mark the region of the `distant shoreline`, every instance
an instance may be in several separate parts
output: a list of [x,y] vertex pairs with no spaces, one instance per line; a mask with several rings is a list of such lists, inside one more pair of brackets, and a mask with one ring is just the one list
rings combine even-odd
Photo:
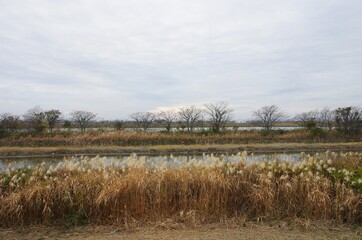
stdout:
[[3,159],[10,158],[33,157],[60,157],[72,155],[129,155],[133,153],[144,155],[158,155],[181,154],[223,153],[235,154],[236,152],[247,151],[251,153],[277,153],[306,152],[337,151],[362,151],[362,142],[351,142],[349,143],[282,143],[260,144],[221,144],[199,145],[164,145],[142,146],[128,146],[124,147],[116,146],[95,146],[73,147],[69,146],[49,147],[0,147],[0,158]]

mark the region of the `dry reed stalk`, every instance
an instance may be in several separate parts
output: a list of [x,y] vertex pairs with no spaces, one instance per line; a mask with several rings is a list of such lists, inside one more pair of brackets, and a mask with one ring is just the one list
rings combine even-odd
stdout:
[[[88,131],[84,133],[72,132],[59,132],[52,135],[26,135],[22,134],[0,139],[0,146],[31,146],[35,147],[48,146],[79,146],[102,145],[116,145],[120,146],[145,145],[162,145],[183,144],[187,145],[196,144],[230,144],[253,143],[276,142],[307,142],[311,141],[310,134],[306,131],[298,130],[286,131],[267,135],[263,135],[261,131],[248,131],[228,132],[217,134],[204,133],[196,132],[192,133],[186,132],[173,132],[169,133],[159,132],[142,132],[120,131],[99,132],[95,131]],[[322,141],[335,141],[339,137],[334,133],[329,133]]]
[[[7,226],[33,224],[49,224],[60,223],[71,224],[94,223],[118,223],[125,224],[129,221],[164,221],[169,218],[184,222],[196,221],[215,222],[240,216],[250,220],[276,220],[287,219],[330,220],[341,223],[362,224],[362,194],[352,189],[352,185],[345,181],[337,181],[326,172],[334,163],[323,159],[331,156],[330,152],[322,156],[316,157],[305,156],[305,160],[300,163],[285,163],[277,161],[249,164],[244,163],[245,155],[241,154],[241,161],[233,164],[227,163],[213,156],[208,156],[213,162],[208,165],[195,163],[179,168],[162,168],[151,169],[141,164],[142,158],[130,157],[129,165],[121,167],[106,167],[100,158],[84,158],[81,162],[73,160],[64,165],[46,168],[42,165],[32,170],[13,170],[2,176],[0,183],[0,226]],[[350,155],[336,155],[333,161],[346,159],[345,164],[350,164],[352,158],[360,162],[362,155],[357,153]]]

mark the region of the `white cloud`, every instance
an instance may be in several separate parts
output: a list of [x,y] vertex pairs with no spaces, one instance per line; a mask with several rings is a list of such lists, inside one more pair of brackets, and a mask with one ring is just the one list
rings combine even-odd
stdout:
[[125,117],[135,111],[147,111],[224,100],[229,102],[235,109],[234,114],[236,118],[249,118],[251,110],[267,104],[278,104],[287,111],[294,112],[328,106],[359,105],[362,99],[362,85],[360,79],[362,72],[362,16],[358,10],[362,7],[360,1],[276,1],[218,1],[204,0],[182,1],[171,0],[99,1],[2,1],[0,11],[0,89],[0,112],[12,112],[20,114],[37,104],[46,107],[55,107],[68,112],[79,107],[96,112],[102,117],[111,119]]

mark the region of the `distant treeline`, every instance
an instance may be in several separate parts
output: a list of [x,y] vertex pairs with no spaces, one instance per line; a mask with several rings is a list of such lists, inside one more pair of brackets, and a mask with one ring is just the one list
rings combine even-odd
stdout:
[[0,116],[0,137],[3,138],[19,133],[41,134],[48,133],[52,134],[54,130],[59,131],[69,131],[72,129],[79,129],[80,132],[84,132],[88,128],[123,130],[132,129],[139,131],[146,131],[152,128],[161,128],[164,132],[175,131],[207,131],[216,133],[227,130],[230,131],[238,131],[240,127],[261,127],[263,131],[267,134],[277,126],[301,127],[307,129],[313,137],[322,137],[327,132],[335,130],[341,134],[352,137],[361,133],[362,127],[362,111],[360,107],[342,107],[332,110],[328,108],[306,112],[291,116],[284,112],[276,105],[265,106],[257,110],[252,112],[253,119],[246,123],[242,123],[234,121],[232,115],[234,111],[226,102],[219,102],[198,106],[192,106],[169,110],[155,113],[151,112],[137,112],[130,115],[128,119],[124,119],[113,121],[100,121],[96,113],[82,110],[73,111],[67,118],[59,109],[53,109],[45,110],[37,106],[27,111],[24,115],[20,116],[9,113],[2,113]]

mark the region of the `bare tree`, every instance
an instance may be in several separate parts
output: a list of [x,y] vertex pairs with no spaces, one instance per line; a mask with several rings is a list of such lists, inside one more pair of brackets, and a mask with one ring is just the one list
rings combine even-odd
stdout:
[[343,108],[339,108],[335,110],[335,117],[337,130],[342,133],[350,136],[358,134],[362,129],[362,111],[360,108],[356,107],[347,107]]
[[77,111],[74,111],[70,114],[73,122],[74,121],[78,126],[79,128],[83,133],[85,131],[88,124],[96,118],[97,114],[95,114],[91,112],[79,110],[75,110]]
[[140,130],[147,131],[147,130],[154,121],[155,123],[156,117],[156,115],[150,112],[138,112],[130,115],[130,118],[134,120],[136,127],[137,130]]
[[29,127],[33,129],[37,132],[39,133],[43,132],[47,128],[47,124],[44,111],[38,106],[36,106],[33,108],[28,110],[23,116],[25,121]]
[[41,121],[45,120],[45,116],[44,111],[39,107],[41,106],[35,106],[35,107],[28,110],[23,116],[25,120],[37,121],[41,122]]
[[158,115],[161,121],[166,124],[166,130],[169,132],[171,130],[172,124],[173,123],[175,122],[178,116],[177,112],[174,110],[168,110],[166,111],[162,111],[158,113]]
[[321,127],[330,131],[331,131],[333,127],[334,117],[334,113],[328,108],[326,107],[319,111],[318,118],[318,122],[320,126]]
[[294,121],[296,121],[297,122],[299,126],[304,127],[308,129],[314,128],[317,126],[317,122],[318,116],[319,115],[318,111],[308,111],[310,112],[305,112],[298,114],[294,117]]
[[18,128],[20,123],[20,120],[18,116],[11,115],[10,113],[4,113],[0,115],[0,137],[5,137],[10,135],[15,132]]
[[331,111],[326,107],[319,111],[320,110],[318,110],[306,112],[298,114],[294,117],[294,119],[300,126],[305,127],[309,129],[318,127],[320,128],[327,129],[330,131],[332,130],[334,119],[334,113]]
[[206,113],[210,116],[209,122],[210,121],[212,125],[211,127],[213,132],[219,132],[221,128],[224,128],[227,122],[231,120],[231,114],[233,110],[230,108],[226,102],[219,102],[215,103],[205,104],[206,109]]
[[52,110],[47,111],[43,114],[45,114],[45,119],[47,120],[48,124],[48,128],[50,133],[52,133],[52,131],[60,117],[61,113],[59,110],[52,109]]
[[202,117],[202,111],[201,109],[196,107],[197,106],[189,106],[191,107],[186,107],[180,108],[179,115],[180,117],[185,123],[188,131],[192,131],[196,122],[200,120]]
[[256,117],[258,121],[259,121],[266,131],[270,131],[276,123],[281,121],[282,119],[283,118],[287,116],[287,115],[280,110],[278,106],[274,105],[270,105],[272,106],[265,106],[256,111],[253,112],[253,116]]

